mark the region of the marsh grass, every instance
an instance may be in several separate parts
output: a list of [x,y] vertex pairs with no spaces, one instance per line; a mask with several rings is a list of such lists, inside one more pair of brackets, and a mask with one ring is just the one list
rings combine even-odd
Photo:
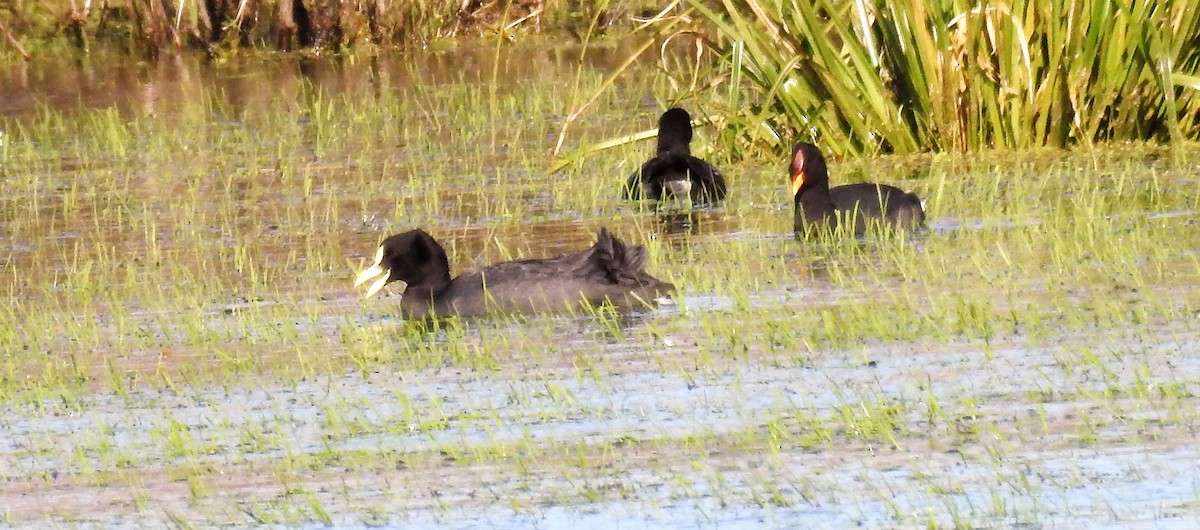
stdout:
[[952,0],[931,3],[918,1],[786,2],[753,0],[748,2],[687,2],[700,18],[718,28],[709,44],[726,66],[712,98],[725,103],[725,126],[731,144],[778,146],[780,139],[816,138],[833,153],[856,153],[975,150],[992,147],[1089,146],[1102,141],[1194,138],[1197,132],[1196,51],[1190,44],[1200,32],[1200,10],[1186,2],[1115,4],[1107,2],[1017,2],[981,6]]
[[[146,517],[178,524],[342,524],[465,520],[494,505],[535,518],[548,504],[583,510],[612,501],[667,507],[708,502],[761,509],[801,518],[812,505],[845,508],[847,497],[861,498],[866,526],[984,524],[1046,515],[1046,506],[1028,501],[1082,489],[1109,495],[1109,481],[1058,472],[1066,447],[1106,454],[1192,440],[1198,391],[1191,360],[1200,276],[1194,166],[1200,158],[1195,147],[1114,146],[1103,150],[1033,151],[832,160],[834,174],[847,181],[883,174],[929,199],[926,231],[800,241],[793,237],[782,162],[762,158],[725,166],[735,190],[721,206],[693,212],[688,225],[619,198],[618,184],[646,155],[645,145],[622,145],[549,176],[543,173],[574,83],[549,74],[488,92],[477,83],[438,83],[433,91],[386,85],[373,97],[298,87],[298,98],[253,111],[232,108],[215,93],[167,116],[44,109],[31,118],[3,121],[6,193],[0,200],[8,251],[0,280],[0,401],[6,405],[3,480],[35,495],[60,488],[87,497],[130,483],[129,506],[155,506]],[[601,225],[649,249],[649,270],[681,287],[671,306],[625,316],[600,305],[568,315],[406,322],[399,317],[393,294],[362,302],[349,284],[385,234],[421,226],[445,243],[455,272],[507,259],[553,255],[589,246]],[[661,109],[630,109],[629,99],[668,90],[655,75],[602,91],[606,75],[582,73],[578,91],[602,94],[571,130],[580,144],[642,130]],[[67,513],[51,506],[8,516],[36,521]],[[84,506],[73,516],[101,525],[115,520]],[[699,144],[720,143],[712,128],[700,129]],[[1025,483],[1028,467],[1048,478]]]

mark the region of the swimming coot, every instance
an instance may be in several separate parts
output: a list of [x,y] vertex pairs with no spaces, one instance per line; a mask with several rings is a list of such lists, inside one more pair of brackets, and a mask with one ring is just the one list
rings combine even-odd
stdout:
[[625,187],[625,197],[634,200],[648,199],[656,201],[688,198],[694,206],[723,200],[727,192],[725,181],[717,169],[702,159],[690,155],[689,145],[693,135],[690,115],[683,108],[672,108],[662,115],[659,122],[656,156],[645,163],[638,172],[630,176]]
[[855,220],[855,234],[860,235],[864,233],[868,224],[873,221],[904,228],[915,228],[923,224],[925,216],[920,199],[916,195],[891,186],[871,183],[852,184],[829,188],[827,164],[819,149],[812,144],[800,142],[795,146],[790,163],[791,189],[794,196],[794,231],[803,233],[818,229],[828,229],[837,226],[838,215],[853,215]]
[[404,315],[414,318],[436,315],[476,316],[492,311],[504,313],[534,313],[571,310],[582,302],[597,305],[606,301],[622,309],[650,305],[658,298],[674,290],[674,285],[656,279],[645,272],[646,250],[643,246],[631,246],[613,236],[605,228],[599,231],[597,242],[589,249],[553,258],[512,261],[495,264],[451,278],[447,256],[442,246],[425,231],[418,229],[387,237],[378,248],[374,264],[356,278],[355,287],[374,279],[366,293],[367,297],[374,295],[387,283],[400,280],[407,285],[400,303]]

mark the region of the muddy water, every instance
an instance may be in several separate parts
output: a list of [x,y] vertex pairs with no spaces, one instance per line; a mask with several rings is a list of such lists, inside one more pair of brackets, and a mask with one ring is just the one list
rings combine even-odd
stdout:
[[[214,64],[186,58],[147,65],[96,59],[30,64],[0,74],[0,97],[8,145],[52,110],[63,115],[61,129],[88,128],[102,107],[155,134],[123,156],[70,136],[38,139],[47,156],[8,154],[2,228],[4,328],[0,334],[0,519],[12,526],[312,525],[435,527],[700,526],[741,527],[1196,527],[1198,349],[1195,152],[1170,165],[1157,149],[1083,163],[1060,154],[1014,166],[967,160],[949,169],[925,168],[904,184],[932,201],[931,229],[900,243],[868,239],[827,245],[794,241],[777,160],[752,160],[729,167],[734,192],[723,206],[690,214],[663,214],[624,204],[614,188],[650,147],[644,144],[591,157],[582,171],[543,174],[568,96],[578,49],[536,46],[492,66],[492,47],[441,53],[320,60],[272,57]],[[600,225],[651,248],[651,269],[682,286],[674,304],[628,315],[574,315],[456,322],[432,331],[403,321],[395,312],[396,292],[363,303],[349,282],[384,234],[421,224],[445,241],[456,269],[583,248]],[[578,124],[577,135],[593,141],[649,127],[664,89],[650,62]],[[279,137],[312,134],[312,101],[323,98],[386,102],[391,92],[417,102],[362,133],[349,118],[328,145]],[[495,71],[521,113],[493,109],[503,128],[458,115],[492,113],[437,94],[488,83]],[[197,107],[225,136],[175,136],[174,125],[194,126]],[[605,73],[625,57],[620,45],[589,54],[589,69]],[[884,168],[912,163],[883,159],[856,170],[886,177]],[[377,127],[394,121],[418,132],[409,138]],[[369,133],[387,136],[388,146],[370,145]],[[833,166],[851,174],[854,161]]]

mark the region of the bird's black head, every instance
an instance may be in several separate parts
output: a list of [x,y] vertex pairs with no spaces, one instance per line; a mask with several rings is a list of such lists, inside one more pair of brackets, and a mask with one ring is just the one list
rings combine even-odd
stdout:
[[385,284],[396,281],[402,281],[408,286],[418,286],[430,284],[443,285],[449,282],[449,272],[448,259],[442,246],[423,230],[417,229],[388,237],[382,242],[377,251],[374,264],[359,275],[355,282],[356,287],[374,278],[377,280],[368,288],[366,296],[371,296],[380,290]]
[[690,113],[681,108],[672,108],[663,113],[659,120],[658,135],[658,153],[667,152],[686,155],[690,153],[689,145],[693,135]]

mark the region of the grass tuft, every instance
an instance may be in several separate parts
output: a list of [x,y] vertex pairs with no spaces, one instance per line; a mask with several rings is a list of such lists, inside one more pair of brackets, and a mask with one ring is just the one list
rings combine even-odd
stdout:
[[1200,6],[1186,2],[1019,2],[978,5],[951,0],[777,2],[758,0],[726,2],[688,2],[698,15],[718,29],[709,44],[726,66],[713,100],[727,100],[725,129],[731,132],[731,148],[776,152],[781,141],[814,140],[833,153],[900,153],[1084,145],[1107,141],[1196,139],[1199,131],[1200,101],[1196,82],[1200,53],[1193,44],[1200,36]]

